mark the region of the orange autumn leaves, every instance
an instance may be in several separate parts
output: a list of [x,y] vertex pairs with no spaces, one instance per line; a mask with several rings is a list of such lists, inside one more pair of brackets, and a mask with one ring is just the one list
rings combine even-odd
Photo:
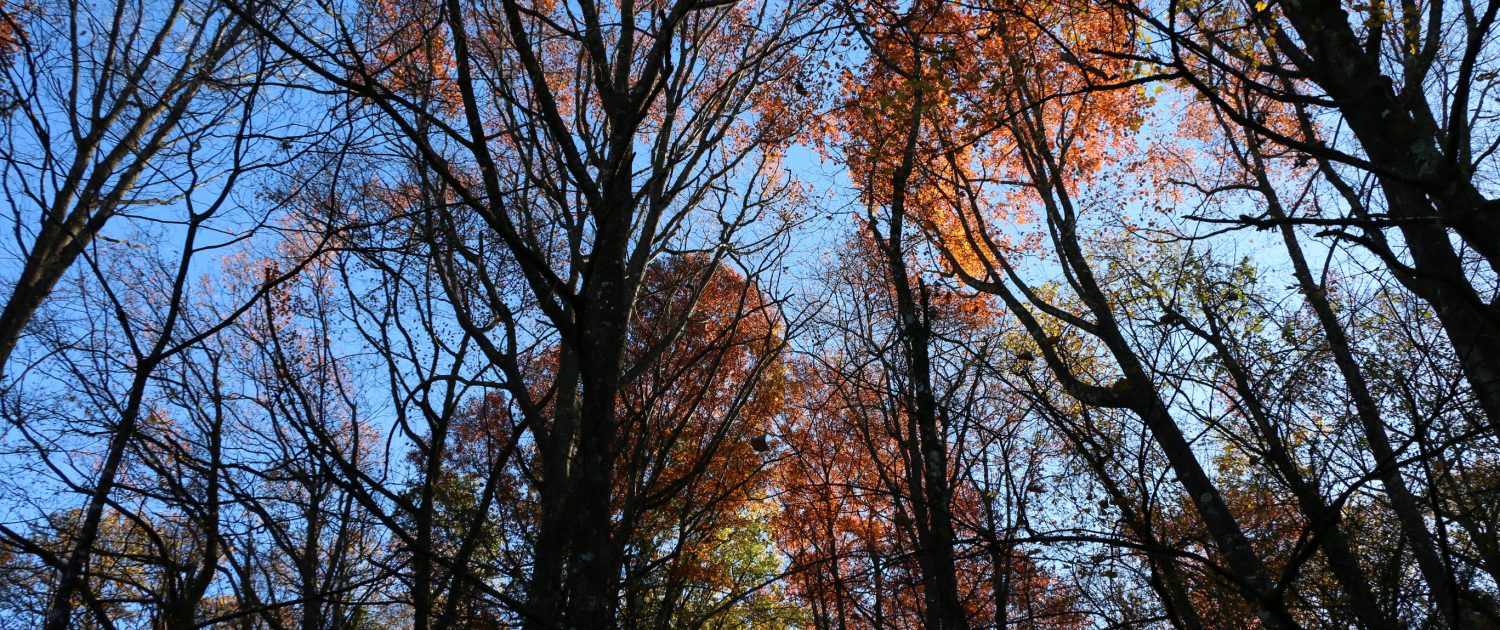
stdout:
[[[867,628],[923,628],[925,596],[913,546],[915,523],[911,516],[911,500],[890,484],[900,484],[901,450],[882,425],[901,420],[888,417],[890,402],[871,390],[869,380],[883,378],[874,370],[852,377],[829,367],[798,360],[792,365],[794,385],[789,394],[798,404],[787,410],[788,422],[782,434],[787,457],[777,469],[778,502],[781,509],[775,520],[780,551],[786,555],[792,572],[787,578],[793,592],[826,627]],[[988,543],[967,544],[958,551],[957,579],[966,615],[974,627],[998,627],[1008,618],[1020,627],[1065,629],[1086,627],[1085,616],[1078,613],[1077,592],[1030,555],[1028,545]],[[986,502],[994,500],[969,483],[960,483],[951,509],[956,522],[965,524],[959,536],[965,540],[983,540],[987,534],[970,529],[986,522]]]
[[907,5],[872,1],[852,5],[848,12],[863,25],[870,50],[865,61],[844,73],[844,92],[824,141],[840,152],[866,204],[885,205],[893,201],[892,178],[901,168],[910,144],[911,172],[905,191],[908,210],[944,251],[943,266],[955,266],[980,279],[999,266],[994,256],[1035,246],[1022,226],[1031,222],[1040,202],[1034,178],[1044,171],[1058,170],[1066,177],[1053,183],[1075,191],[1101,173],[1113,155],[1126,149],[1127,134],[1141,125],[1146,98],[1137,90],[1111,88],[1130,80],[1138,68],[1125,58],[1136,44],[1134,26],[1125,14],[1090,4],[989,2],[960,4],[928,0]]
[[448,28],[444,23],[445,17],[441,2],[400,0],[362,0],[371,52],[371,67],[366,70],[383,83],[387,89],[420,102],[432,103],[437,110],[453,116],[459,109],[461,101],[454,78],[455,68]]
[[[620,428],[621,450],[634,460],[630,469],[642,472],[621,495],[648,502],[675,495],[660,488],[686,485],[685,491],[671,500],[686,505],[719,505],[728,516],[754,495],[762,494],[762,459],[757,452],[784,400],[785,372],[778,354],[784,333],[778,308],[759,288],[729,266],[700,254],[675,257],[649,267],[627,345],[628,364],[646,366],[620,396],[627,425]],[[673,511],[645,510],[641,518],[649,520]]]
[[[826,154],[841,158],[863,206],[858,234],[843,260],[853,274],[832,282],[855,287],[853,300],[878,302],[897,282],[918,288],[926,315],[955,338],[981,339],[996,316],[983,300],[961,295],[951,282],[930,279],[957,271],[986,281],[1002,273],[1002,258],[1022,253],[1035,244],[1025,227],[1049,197],[1043,187],[1064,188],[1072,195],[1095,181],[1142,123],[1143,96],[1137,90],[1117,89],[1135,70],[1125,56],[1136,43],[1130,21],[1121,13],[1056,3],[884,3],[874,0],[842,7],[866,45],[862,58],[843,73],[843,92],[820,138]],[[784,551],[798,570],[792,583],[816,615],[856,627],[920,627],[924,615],[923,570],[912,559],[922,544],[904,476],[918,468],[901,444],[909,413],[899,395],[899,361],[831,353],[796,366],[798,408],[784,435],[790,459],[781,474],[783,513],[778,521]],[[974,625],[1001,624],[1018,604],[1031,607],[1028,619],[1045,627],[1080,627],[1071,592],[1014,544],[976,561],[973,549],[957,549],[960,599]],[[989,496],[960,482],[949,506],[961,538],[979,537]],[[907,258],[904,271],[913,277],[887,280],[883,256]],[[881,338],[881,323],[867,343],[892,353],[899,343]],[[871,304],[872,319],[886,318],[894,329],[900,318]],[[908,227],[901,248],[890,245],[901,231],[890,223],[904,220]],[[1008,420],[997,415],[977,421],[1002,425]]]

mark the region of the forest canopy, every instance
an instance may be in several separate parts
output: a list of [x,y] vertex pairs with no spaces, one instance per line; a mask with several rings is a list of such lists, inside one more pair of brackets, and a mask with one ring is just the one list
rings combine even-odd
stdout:
[[732,629],[804,630],[1499,628],[1500,608],[1500,0],[594,0],[0,0],[0,630]]

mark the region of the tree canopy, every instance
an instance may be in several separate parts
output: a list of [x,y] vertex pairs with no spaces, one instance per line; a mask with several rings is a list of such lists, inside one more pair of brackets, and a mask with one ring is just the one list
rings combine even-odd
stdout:
[[0,628],[185,630],[718,629],[1496,628],[1500,613],[1500,0],[262,0],[1,0],[0,13],[0,359]]

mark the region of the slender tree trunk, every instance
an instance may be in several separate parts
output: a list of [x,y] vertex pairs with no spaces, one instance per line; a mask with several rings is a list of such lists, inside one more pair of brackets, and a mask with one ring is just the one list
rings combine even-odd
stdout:
[[[1245,533],[1191,449],[1182,429],[1172,417],[1140,359],[1129,345],[1083,251],[1076,233],[1076,215],[1061,179],[1061,170],[1048,146],[1041,121],[1028,120],[1031,142],[1027,147],[1033,179],[1054,229],[1054,240],[1063,263],[1072,271],[1073,287],[1094,318],[1094,332],[1119,365],[1124,377],[1110,388],[1085,388],[1069,373],[1066,379],[1074,395],[1080,395],[1084,402],[1127,408],[1141,418],[1175,473],[1246,598],[1253,605],[1262,624],[1269,630],[1298,627]],[[1050,347],[1045,352],[1055,372],[1067,370]],[[1032,333],[1039,343],[1047,342],[1033,322]],[[1013,310],[1025,307],[1013,296],[1009,297]]]
[[952,524],[951,503],[952,490],[948,475],[947,449],[938,420],[938,410],[932,387],[930,311],[927,307],[920,279],[913,280],[906,261],[904,238],[909,182],[914,166],[916,146],[921,133],[923,100],[920,95],[915,101],[901,162],[892,178],[889,231],[883,238],[879,235],[890,281],[895,291],[897,324],[906,361],[907,392],[904,406],[916,435],[907,437],[908,492],[912,499],[916,518],[917,556],[921,568],[927,624],[932,630],[967,630],[968,620],[958,594],[955,560],[955,535]]
[[[1391,442],[1377,404],[1354,354],[1348,336],[1326,296],[1323,287],[1314,279],[1293,227],[1284,223],[1280,229],[1300,289],[1317,317],[1335,363],[1344,381],[1372,454],[1375,458],[1376,473],[1396,515],[1400,528],[1412,546],[1418,569],[1428,586],[1434,603],[1447,619],[1458,621],[1460,613],[1455,591],[1457,587],[1439,554],[1422,512],[1398,465],[1396,452]],[[1284,219],[1285,215],[1278,203],[1270,204],[1273,218]]]
[[1218,352],[1251,421],[1266,444],[1266,456],[1285,481],[1298,505],[1299,510],[1307,517],[1314,536],[1336,581],[1344,591],[1354,615],[1368,628],[1394,628],[1394,618],[1378,605],[1354,548],[1346,535],[1341,513],[1327,504],[1317,487],[1307,479],[1296,462],[1290,448],[1280,436],[1259,396],[1248,373],[1224,342],[1215,323],[1210,319],[1210,331],[1198,331]]
[[84,519],[79,528],[73,547],[61,572],[44,621],[44,630],[69,630],[74,599],[86,585],[85,567],[93,554],[104,512],[115,486],[126,451],[136,432],[136,425],[143,400],[149,368],[139,365],[121,420],[114,428],[99,475],[84,511]]
[[932,385],[930,349],[929,313],[917,303],[908,279],[906,266],[900,252],[900,218],[892,218],[891,251],[886,252],[897,295],[897,310],[909,366],[908,375],[910,391],[907,412],[916,434],[908,443],[913,448],[907,463],[913,467],[909,491],[915,504],[918,538],[917,556],[923,571],[924,596],[929,628],[940,630],[960,630],[968,628],[967,617],[958,594],[955,561],[955,539],[951,511],[951,485],[949,481],[946,444],[942,437]]

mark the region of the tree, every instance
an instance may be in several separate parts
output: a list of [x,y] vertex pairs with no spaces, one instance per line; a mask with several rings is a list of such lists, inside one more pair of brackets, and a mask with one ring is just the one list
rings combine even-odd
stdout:
[[[1324,235],[1362,245],[1383,261],[1405,288],[1432,305],[1461,361],[1473,392],[1491,418],[1500,417],[1500,374],[1495,374],[1495,306],[1478,269],[1496,270],[1496,210],[1481,186],[1491,153],[1482,130],[1488,106],[1477,94],[1494,76],[1484,49],[1497,12],[1492,6],[1403,3],[1368,7],[1351,12],[1335,1],[1260,3],[1211,3],[1185,11],[1147,3],[1125,4],[1149,29],[1172,42],[1169,54],[1148,54],[1139,58],[1172,71],[1258,142],[1273,144],[1294,152],[1286,158],[1313,163],[1342,202],[1337,216],[1275,216],[1268,213],[1244,214],[1234,220],[1247,225],[1270,227],[1284,223],[1326,226]],[[1270,109],[1287,111],[1292,124],[1280,124]]]
[[0,187],[11,204],[11,225],[21,269],[10,281],[0,321],[0,370],[8,363],[28,324],[71,267],[118,216],[138,222],[200,222],[205,219],[174,214],[183,200],[215,188],[232,189],[250,173],[282,158],[261,150],[262,141],[284,130],[276,124],[260,124],[275,96],[264,82],[278,71],[277,61],[265,55],[245,23],[219,5],[176,0],[167,2],[33,4],[0,8],[0,48],[5,108]]
[[[724,7],[687,1],[650,9],[631,4],[572,6],[505,2],[400,6],[395,20],[423,17],[415,44],[434,53],[422,58],[454,86],[425,98],[408,98],[411,85],[381,60],[409,48],[353,20],[385,20],[385,16],[337,19],[326,27],[349,36],[326,43],[309,30],[291,29],[283,34],[261,19],[257,26],[330,86],[362,99],[409,150],[413,188],[428,199],[430,251],[452,261],[444,270],[450,305],[523,413],[542,457],[541,513],[526,604],[536,623],[608,626],[615,618],[623,535],[615,530],[613,484],[624,446],[617,442],[619,399],[632,375],[650,367],[627,362],[628,326],[650,263],[669,251],[701,251],[715,263],[774,243],[774,214],[789,190],[776,169],[776,155],[797,131],[796,110],[776,103],[770,92],[789,93],[803,62],[796,40],[814,25],[818,12],[800,2]],[[522,317],[540,316],[557,342],[557,364],[544,401],[536,400],[504,338],[517,336]],[[495,339],[483,334],[493,320],[504,332]],[[253,18],[249,5],[234,4],[241,18]],[[742,187],[743,197],[731,197],[730,185]],[[487,273],[495,265],[509,268],[506,274]]]
[[0,188],[12,202],[11,290],[0,312],[0,627],[369,630],[388,628],[1114,628],[1486,627],[1500,622],[1500,554],[1496,207],[1489,196],[1495,6],[1466,2],[929,0],[569,2],[518,0],[210,0],[66,4],[0,2]]
[[[975,17],[1005,38],[995,45],[993,75],[971,72],[984,89],[969,94],[1001,98],[1005,105],[996,123],[978,127],[983,136],[964,136],[965,125],[943,125],[938,133],[952,132],[921,163],[948,190],[938,189],[945,207],[926,218],[928,230],[942,238],[949,268],[972,287],[997,296],[1031,334],[1043,359],[1071,395],[1090,405],[1130,409],[1145,421],[1223,553],[1233,575],[1267,627],[1295,626],[1243,530],[1195,455],[1136,351],[1130,346],[1115,310],[1078,238],[1080,205],[1074,202],[1081,188],[1098,169],[1115,129],[1129,129],[1134,105],[1121,91],[1092,90],[1096,73],[1119,80],[1128,69],[1107,52],[1129,50],[1127,17],[1107,10],[1080,20],[1080,12],[1048,14],[1046,6],[1031,9],[1031,21],[1011,19],[1003,6]],[[987,181],[1007,181],[1014,172],[1018,198],[1035,204],[1046,223],[1060,265],[1084,312],[1073,314],[1043,300],[1014,269],[1014,248],[991,231],[997,213],[989,200]],[[1111,385],[1096,384],[1070,367],[1074,360],[1060,351],[1061,335],[1045,327],[1033,312],[1095,338],[1116,362],[1121,376]],[[992,143],[994,159],[970,149],[982,140]],[[1119,127],[1079,123],[1098,116],[1114,121]],[[1088,63],[1070,63],[1087,50],[1099,50]],[[1055,57],[1036,63],[1036,50],[1056,50]],[[1087,42],[1081,51],[1067,48],[1069,41]],[[1063,63],[1056,72],[1047,63]]]

